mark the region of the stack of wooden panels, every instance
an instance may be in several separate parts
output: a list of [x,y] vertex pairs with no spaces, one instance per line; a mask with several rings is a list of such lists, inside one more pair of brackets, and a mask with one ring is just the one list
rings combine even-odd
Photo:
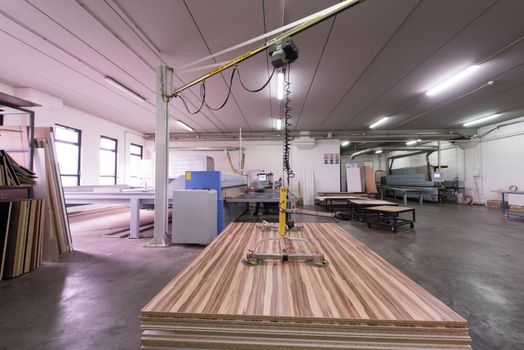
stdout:
[[46,190],[46,197],[48,212],[46,227],[47,227],[50,235],[46,251],[48,259],[52,261],[57,261],[59,255],[72,250],[72,239],[67,215],[65,202],[54,142],[53,133],[48,133],[47,137],[37,139],[37,146],[44,149],[45,159],[45,167]]
[[36,181],[36,175],[32,172],[26,168],[18,164],[8,153],[3,150],[0,150],[0,186],[12,186],[29,185],[33,185]]
[[182,272],[145,306],[141,313],[142,349],[386,349],[390,350],[453,349],[470,349],[467,321],[335,224],[305,224],[304,229],[292,235],[312,241],[326,256],[330,264],[324,268],[312,267],[300,262],[270,262],[252,267],[241,264],[248,248],[253,248],[256,241],[277,233],[263,233],[251,223],[233,223],[214,241]]
[[44,210],[44,204],[43,200],[29,199],[31,200],[7,201],[0,202],[0,279],[7,278],[13,278],[36,268],[41,265],[42,257],[42,253]]

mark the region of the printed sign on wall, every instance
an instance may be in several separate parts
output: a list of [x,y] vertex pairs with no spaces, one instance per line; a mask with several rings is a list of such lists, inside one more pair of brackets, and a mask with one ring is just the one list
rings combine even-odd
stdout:
[[340,163],[340,154],[338,153],[325,153],[324,156],[324,164],[327,165],[339,165]]

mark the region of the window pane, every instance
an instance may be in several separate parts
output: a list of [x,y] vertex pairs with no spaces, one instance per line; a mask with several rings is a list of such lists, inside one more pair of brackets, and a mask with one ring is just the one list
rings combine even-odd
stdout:
[[115,183],[115,178],[113,177],[100,177],[99,180],[99,184],[102,185],[114,185]]
[[60,171],[61,175],[62,174],[78,175],[79,153],[79,146],[57,142],[55,143],[56,147],[57,155]]
[[104,175],[115,176],[116,174],[116,162],[115,164],[116,153],[112,151],[100,150],[100,162],[99,175]]
[[55,129],[55,140],[61,141],[65,141],[77,143],[79,142],[79,132],[75,130],[68,129],[60,126],[56,126]]
[[76,176],[61,176],[62,184],[64,186],[76,186],[78,185],[77,178]]
[[130,147],[130,152],[133,156],[134,155],[142,156],[142,147],[140,146],[131,144]]
[[107,138],[101,137],[100,142],[100,148],[108,149],[117,151],[116,150],[116,144],[117,144],[116,140],[111,139]]

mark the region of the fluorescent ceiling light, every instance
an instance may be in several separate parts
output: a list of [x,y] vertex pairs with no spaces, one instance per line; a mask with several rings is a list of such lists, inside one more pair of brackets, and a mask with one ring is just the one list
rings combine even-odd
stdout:
[[499,114],[495,114],[491,115],[467,122],[462,125],[465,127],[467,127],[483,123],[487,121],[495,119],[499,117],[501,115]]
[[416,139],[418,140],[411,140],[406,142],[406,146],[407,144],[408,146],[416,144],[422,141],[421,139]]
[[346,140],[341,142],[341,146],[348,146],[350,143],[350,141]]
[[282,100],[284,96],[284,73],[280,72],[278,73],[277,74],[277,99]]
[[383,150],[381,149],[378,150],[377,151],[376,149],[375,154],[379,154],[383,153]]
[[377,127],[386,122],[389,118],[390,117],[384,117],[370,125],[369,128],[372,129]]
[[480,66],[478,65],[472,65],[444,81],[438,84],[426,92],[426,96],[434,96],[451,87],[459,82],[469,76],[476,71],[477,71]]
[[104,76],[106,77],[104,78],[106,82],[124,92],[141,102],[145,102],[146,99],[125,86],[112,78],[108,76]]
[[187,130],[192,132],[194,131],[193,128],[192,128],[186,124],[181,121],[177,120],[176,123],[181,127]]
[[282,120],[280,119],[276,119],[276,128],[277,130],[281,130],[282,128]]

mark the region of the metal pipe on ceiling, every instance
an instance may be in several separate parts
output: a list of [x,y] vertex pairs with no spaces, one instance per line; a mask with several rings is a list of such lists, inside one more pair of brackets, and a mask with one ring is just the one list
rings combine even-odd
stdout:
[[[308,136],[317,139],[349,139],[353,142],[373,141],[376,142],[404,142],[408,139],[415,137],[429,141],[436,140],[455,140],[463,137],[453,131],[443,130],[434,131],[404,130],[402,131],[392,130],[388,132],[373,132],[341,131],[335,132],[331,131],[311,131]],[[212,133],[204,133],[195,135],[194,133],[170,133],[170,140],[182,140],[193,141],[197,140],[234,141],[238,140],[238,133],[234,132],[216,132]],[[269,132],[243,132],[242,135],[243,140],[281,140],[280,133]],[[294,138],[300,136],[300,131],[292,131],[290,136]],[[149,134],[145,137],[150,140],[154,139],[154,134]]]
[[426,160],[427,174],[429,181],[430,174],[430,170],[429,155],[439,148],[432,146],[427,146],[426,147],[430,147],[433,149],[423,150],[419,150],[414,152],[397,155],[391,156],[386,159],[386,163],[388,164],[388,169],[387,171],[391,176],[393,164],[395,159],[397,159],[409,157],[421,154],[426,154],[425,158]]
[[[351,160],[358,156],[366,154],[373,153],[378,150],[387,151],[415,151],[414,154],[419,154],[428,152],[432,152],[437,150],[437,146],[416,146],[412,147],[400,146],[385,146],[383,147],[376,147],[370,148],[353,153],[350,157]],[[395,159],[409,156],[412,153],[404,155],[399,155],[388,157],[388,159],[393,158]]]
[[178,151],[193,151],[220,152],[237,151],[241,148],[237,147],[170,147],[169,150]]
[[477,135],[477,137],[481,138],[503,127],[509,126],[521,123],[524,123],[524,119],[522,120],[520,120],[506,123],[498,125],[482,133]]

